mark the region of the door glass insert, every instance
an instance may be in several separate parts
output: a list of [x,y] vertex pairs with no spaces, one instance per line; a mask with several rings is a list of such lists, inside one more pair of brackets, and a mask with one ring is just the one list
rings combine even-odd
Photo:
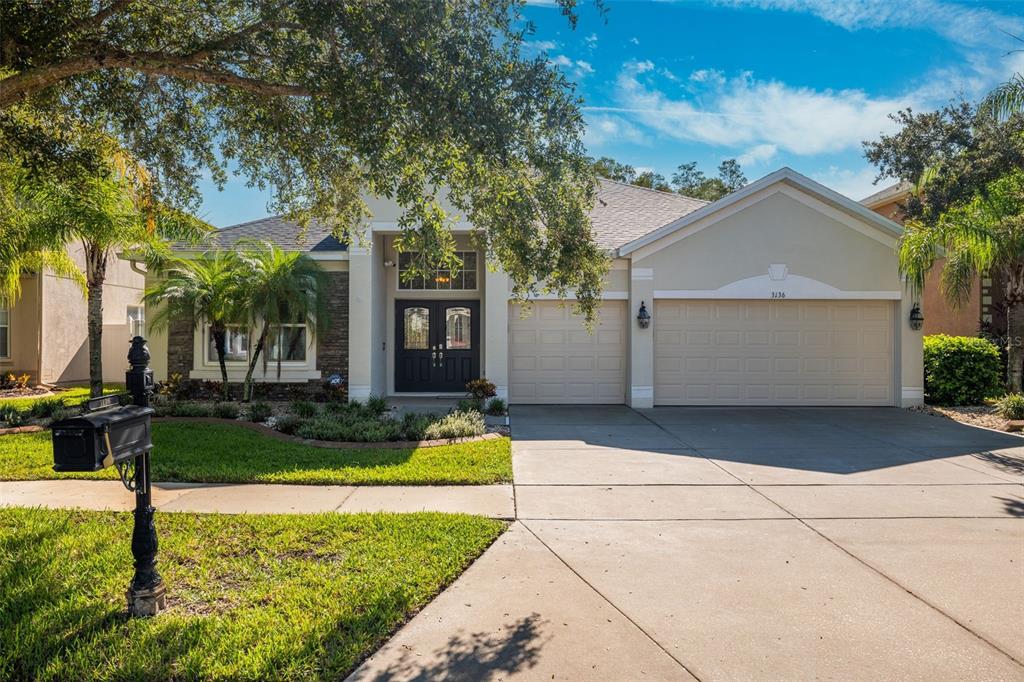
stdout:
[[409,307],[404,310],[404,350],[429,350],[429,310],[425,307]]
[[451,349],[471,349],[471,312],[469,307],[446,307],[446,348]]

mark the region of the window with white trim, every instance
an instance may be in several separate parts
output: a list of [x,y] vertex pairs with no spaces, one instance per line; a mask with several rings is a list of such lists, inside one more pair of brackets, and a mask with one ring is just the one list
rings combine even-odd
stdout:
[[10,308],[0,307],[0,358],[6,359],[10,357]]
[[[247,363],[249,359],[249,334],[247,328],[232,325],[227,327],[225,335],[225,363]],[[219,363],[214,336],[211,328],[208,324],[205,329],[206,339],[206,353],[205,362],[210,365]]]
[[144,336],[145,328],[145,320],[144,307],[140,306],[127,306],[127,323],[130,339],[139,336]]
[[294,323],[277,326],[269,332],[267,340],[267,358],[273,362],[306,362],[307,335],[305,324]]
[[457,251],[456,255],[462,262],[462,267],[456,271],[444,267],[436,268],[426,276],[405,277],[417,254],[409,252],[400,253],[398,260],[398,289],[403,290],[477,290],[477,255],[475,251]]

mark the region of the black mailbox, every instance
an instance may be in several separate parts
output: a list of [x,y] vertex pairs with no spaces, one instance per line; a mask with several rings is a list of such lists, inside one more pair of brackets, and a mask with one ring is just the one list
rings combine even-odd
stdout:
[[56,422],[51,426],[54,451],[54,470],[60,472],[96,471],[131,459],[152,449],[151,432],[151,417],[154,413],[153,408],[131,405],[91,412]]

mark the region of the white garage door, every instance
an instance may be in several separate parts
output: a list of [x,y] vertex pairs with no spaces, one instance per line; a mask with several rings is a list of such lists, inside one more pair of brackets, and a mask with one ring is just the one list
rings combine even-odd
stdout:
[[570,303],[563,306],[553,301],[538,301],[529,306],[524,317],[520,305],[512,304],[509,315],[510,401],[516,403],[604,403],[619,404],[624,402],[627,353],[626,328],[626,303],[622,301],[605,301],[600,310],[599,322],[590,333],[584,326],[581,318],[572,314]]
[[893,302],[887,301],[739,301],[657,300],[654,317],[655,339],[655,403],[665,405],[893,405]]

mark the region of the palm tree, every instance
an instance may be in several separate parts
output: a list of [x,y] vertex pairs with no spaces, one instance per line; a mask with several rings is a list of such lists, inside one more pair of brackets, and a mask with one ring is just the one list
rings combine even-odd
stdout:
[[83,274],[86,288],[90,391],[94,397],[103,394],[102,373],[103,288],[110,259],[118,257],[119,252],[134,252],[140,260],[157,263],[168,256],[167,240],[197,240],[210,227],[196,218],[160,204],[151,194],[152,183],[145,169],[117,148],[111,145],[107,154],[107,165],[91,176],[79,177],[73,182],[46,182],[35,192],[34,199],[39,208],[38,220],[45,226],[51,245],[80,244],[85,265]]
[[[255,242],[241,247],[236,256],[242,268],[242,297],[239,301],[247,312],[250,329],[259,329],[243,385],[243,401],[252,400],[254,370],[272,334],[277,343],[281,343],[281,325],[301,323],[315,336],[326,324],[326,306],[323,294],[326,290],[326,274],[315,261],[306,255],[296,252],[286,252],[269,242]],[[279,374],[282,353],[278,352],[278,370]]]
[[982,102],[979,108],[979,113],[993,116],[1000,120],[1004,120],[1016,113],[1024,112],[1024,76],[1019,73],[1013,75],[1010,79],[990,92]]
[[238,260],[232,252],[216,252],[194,260],[176,259],[163,268],[168,274],[166,278],[145,291],[142,301],[156,310],[150,317],[150,326],[155,329],[166,328],[173,319],[192,319],[195,328],[208,323],[217,355],[222,379],[222,397],[226,400],[230,398],[226,360],[226,338],[229,325],[244,323],[246,317],[238,303],[242,300],[241,287],[242,277]]
[[946,210],[933,226],[914,221],[907,222],[899,247],[900,268],[917,293],[923,289],[925,277],[940,251],[944,251],[946,260],[941,279],[941,287],[946,298],[955,304],[963,303],[969,297],[973,284],[981,273],[997,273],[1003,276],[1007,314],[1008,385],[1011,391],[1021,392],[1024,369],[1024,248],[1024,171],[1017,170],[992,182],[969,202]]

